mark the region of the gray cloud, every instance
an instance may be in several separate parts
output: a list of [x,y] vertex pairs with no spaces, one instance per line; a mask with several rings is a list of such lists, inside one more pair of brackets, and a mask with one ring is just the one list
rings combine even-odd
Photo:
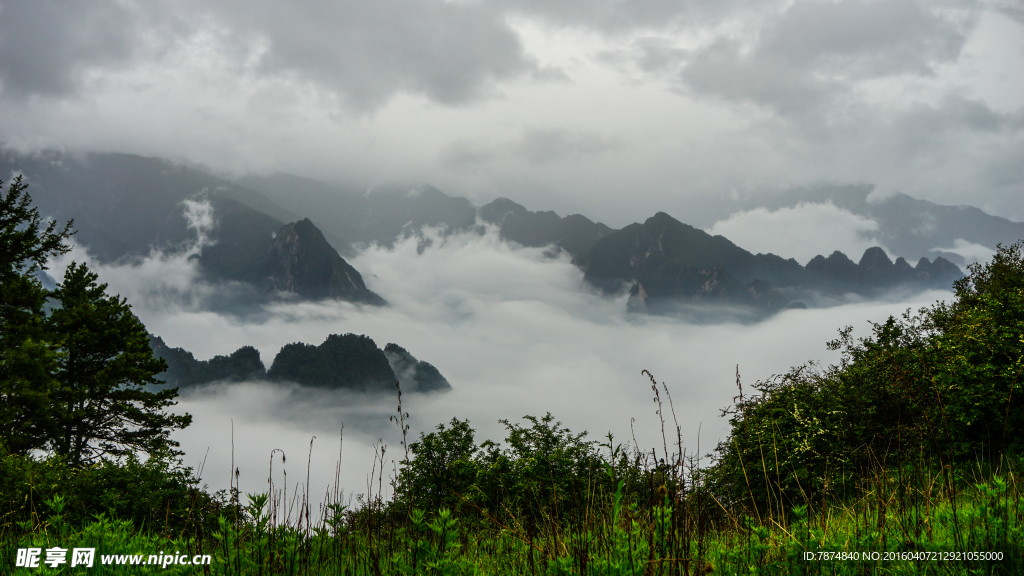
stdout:
[[[442,104],[460,104],[490,93],[494,82],[530,73],[538,80],[564,75],[556,69],[539,68],[527,57],[507,18],[516,15],[560,26],[592,28],[602,33],[622,34],[645,30],[669,32],[690,30],[744,13],[771,12],[771,4],[730,2],[691,5],[653,0],[626,3],[610,1],[485,3],[402,0],[327,3],[304,1],[282,4],[266,0],[221,2],[165,1],[139,6],[115,2],[57,4],[51,1],[31,2],[6,0],[2,8],[6,15],[0,25],[0,72],[6,90],[14,94],[65,95],[80,87],[85,71],[119,70],[134,63],[166,57],[170,48],[206,34],[218,37],[217,49],[230,51],[233,59],[262,74],[279,75],[313,83],[334,92],[357,110],[372,110],[398,92],[418,93]],[[925,66],[927,57],[957,48],[955,29],[906,0],[869,3],[847,0],[836,5],[804,2],[793,5],[762,32],[761,45],[751,65],[779,73],[779,66],[769,62],[775,56],[791,62],[869,61],[869,68],[897,70]],[[650,44],[638,62],[644,69],[668,65],[668,58],[680,55]],[[688,79],[713,91],[717,85],[726,96],[736,91],[700,72],[700,53]],[[755,87],[753,97],[766,90]],[[793,75],[782,73],[784,83]]]
[[[1024,118],[1020,111],[1008,113],[997,112],[980,100],[950,95],[935,103],[920,103],[881,118],[866,120],[863,127],[847,132],[857,139],[866,138],[868,133],[876,134],[877,166],[887,166],[894,174],[905,173],[897,177],[901,188],[919,196],[925,195],[927,189],[940,190],[948,185],[943,180],[958,182],[959,191],[948,191],[934,201],[950,204],[973,204],[998,214],[1000,210],[985,203],[1001,197],[1007,199],[1020,193],[1024,175],[1017,159],[1024,153]],[[968,187],[985,190],[988,194],[955,198],[956,192],[972,194]],[[1010,219],[1021,219],[1021,214],[1014,215],[1012,206],[1008,205]]]
[[759,51],[767,55],[776,55],[795,63],[809,65],[832,74],[846,74],[856,77],[870,77],[907,72],[921,74],[931,73],[934,64],[955,60],[966,39],[965,31],[959,23],[931,12],[914,0],[843,0],[839,2],[817,2],[804,0],[795,3],[777,20],[762,30]]
[[688,55],[687,51],[676,47],[670,42],[663,38],[640,38],[633,43],[638,53],[634,56],[636,65],[642,70],[649,73],[655,73],[667,71],[674,71],[683,65]]
[[505,159],[518,159],[532,165],[548,165],[573,162],[585,158],[594,156],[613,150],[622,144],[615,138],[588,131],[553,128],[525,128],[515,140],[501,144],[494,145],[476,141],[458,141],[447,146],[440,154],[440,161],[446,165],[461,170],[478,170],[488,163]]
[[0,81],[4,90],[23,96],[31,94],[64,95],[79,87],[87,70],[92,67],[119,67],[130,60],[140,40],[139,19],[135,11],[123,3],[80,1],[63,2],[52,0],[6,0],[0,4]]
[[639,30],[699,26],[726,17],[739,10],[761,10],[774,8],[775,2],[752,2],[748,0],[724,0],[712,2],[678,2],[663,0],[633,0],[626,2],[618,0],[507,0],[496,3],[512,13],[530,18],[539,18],[556,25],[587,28],[610,34],[621,34]]
[[[324,2],[163,2],[147,5],[146,10],[115,2],[26,2],[4,2],[0,26],[0,74],[6,91],[16,94],[66,95],[81,86],[81,75],[91,68],[117,70],[134,63],[149,42],[167,46],[187,42],[205,34],[221,41],[210,48],[231,51],[230,58],[261,73],[294,78],[300,82],[312,82],[342,96],[343,101],[358,110],[373,109],[398,92],[419,93],[443,104],[458,104],[486,94],[492,82],[535,70],[524,54],[518,38],[499,14],[481,4],[404,0]],[[145,53],[147,61],[167,56],[165,50]]]
[[987,5],[1020,23],[1024,23],[1024,7],[1014,0],[988,0]]
[[0,20],[0,121],[6,146],[131,152],[199,163],[227,173],[280,170],[363,187],[390,181],[425,181],[483,204],[498,195],[512,197],[532,208],[581,213],[619,227],[663,209],[705,226],[727,215],[715,212],[719,197],[734,189],[749,195],[817,182],[865,182],[943,203],[973,203],[1020,220],[1021,91],[1021,28],[1009,2],[870,0],[827,2],[621,2],[616,0],[455,2],[436,0],[281,4],[263,0],[65,3],[0,1],[4,15]]
[[541,164],[569,161],[577,157],[593,155],[613,149],[616,145],[615,141],[597,134],[585,132],[556,129],[532,129],[525,132],[521,141],[515,145],[514,149],[516,154],[524,158],[530,163]]
[[1000,113],[995,111],[982,101],[955,96],[948,96],[935,105],[923,104],[912,107],[905,113],[895,118],[896,130],[908,139],[907,148],[920,147],[930,141],[959,136],[964,130],[981,134],[992,134],[1004,132],[1015,132],[1024,128],[1024,113]]
[[[987,164],[983,167],[982,178],[985,185],[993,189],[1001,190],[1020,191],[1021,182],[1024,182],[1024,164],[1019,160],[1024,152],[1024,143],[1019,143],[1016,147],[993,155],[987,159]],[[987,206],[988,198],[979,198],[981,204],[992,213],[999,214],[999,209],[994,206]],[[1011,214],[1011,218],[1021,218]]]
[[838,96],[848,94],[854,81],[904,74],[929,75],[938,64],[954,61],[965,43],[973,19],[962,20],[928,10],[913,0],[842,0],[838,2],[820,2],[803,0],[793,4],[775,19],[766,22],[755,40],[725,37],[694,53],[683,69],[682,80],[696,92],[730,99],[750,101],[768,106],[786,115],[800,115],[815,112]]
[[744,100],[766,105],[786,115],[794,116],[814,112],[841,89],[841,84],[834,80],[814,78],[807,70],[801,69],[784,60],[761,54],[744,55],[740,44],[734,41],[724,40],[696,53],[683,69],[682,78],[696,92],[732,100]]
[[220,9],[220,17],[236,24],[240,19],[247,31],[266,37],[270,45],[263,64],[266,69],[277,72],[293,72],[336,89],[358,104],[366,105],[378,102],[399,91],[422,93],[439,102],[453,105],[479,96],[489,82],[529,71],[532,67],[523,55],[518,39],[498,15],[475,3],[426,2],[415,0],[386,0],[378,2],[351,1],[334,3],[315,2],[250,2],[230,3]]

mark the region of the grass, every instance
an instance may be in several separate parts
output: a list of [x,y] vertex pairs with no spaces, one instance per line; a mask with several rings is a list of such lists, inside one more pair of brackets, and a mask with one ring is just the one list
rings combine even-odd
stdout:
[[[306,496],[298,491],[289,498],[282,490],[245,496],[245,501],[224,508],[213,530],[185,529],[175,532],[100,515],[73,524],[59,495],[47,500],[41,509],[8,510],[2,521],[0,574],[231,574],[248,575],[513,574],[536,575],[825,574],[1024,574],[1024,499],[1017,465],[944,467],[908,466],[883,470],[857,485],[852,494],[833,494],[817,502],[781,505],[779,496],[763,509],[747,509],[719,500],[703,480],[704,475],[693,459],[669,453],[669,467],[650,453],[635,456],[627,469],[614,463],[623,455],[609,442],[603,473],[571,496],[585,502],[571,514],[560,514],[558,504],[531,508],[528,502],[512,503],[499,512],[476,505],[423,512],[373,495],[352,510],[336,488],[317,512],[309,510]],[[15,568],[16,549],[53,548],[97,548],[96,565],[91,569],[68,567]],[[103,556],[154,555],[159,563],[170,555],[211,556],[208,566],[101,564]]]
[[[732,500],[715,485],[712,472],[684,448],[668,390],[649,375],[662,428],[663,451],[622,448],[609,436],[595,468],[576,475],[569,491],[554,490],[555,479],[533,478],[532,485],[499,502],[459,493],[453,509],[419,510],[402,494],[403,474],[389,480],[397,496],[384,499],[384,446],[377,446],[373,469],[377,491],[350,501],[336,483],[317,510],[311,510],[309,494],[271,485],[268,493],[242,495],[235,489],[220,499],[194,497],[172,527],[170,501],[163,525],[114,518],[103,514],[88,518],[74,517],[61,494],[50,496],[36,506],[30,496],[0,517],[0,574],[151,574],[369,576],[392,575],[668,576],[709,574],[812,575],[921,574],[1005,575],[1024,574],[1024,494],[1020,482],[1024,459],[1003,456],[994,463],[935,464],[925,458],[882,467],[817,492],[815,498],[794,502],[767,470],[779,468],[763,451],[759,462],[740,462],[750,500]],[[96,548],[94,567],[46,566],[31,569],[14,566],[18,549],[46,548]],[[561,428],[549,415],[541,419],[528,417],[534,428],[508,427],[524,437],[539,433],[579,447],[581,437]],[[398,416],[393,418],[402,434],[406,468],[418,445],[409,443],[400,392]],[[201,522],[201,503],[214,501],[216,514]],[[205,557],[208,564],[179,564],[170,559]],[[676,438],[670,443],[665,414],[671,414]],[[765,479],[763,491],[750,485],[750,477]]]
[[[1023,499],[1011,477],[993,476],[990,482],[959,492],[957,505],[942,496],[931,497],[929,514],[914,506],[902,507],[896,493],[878,485],[856,502],[825,507],[816,514],[801,506],[793,509],[787,518],[766,518],[761,522],[748,516],[702,534],[692,526],[677,524],[686,513],[683,506],[623,506],[621,491],[611,496],[610,506],[597,510],[589,527],[540,530],[530,538],[517,530],[497,527],[464,530],[448,509],[430,515],[414,510],[408,523],[381,527],[352,526],[353,516],[327,516],[308,532],[295,524],[270,525],[266,511],[266,495],[252,496],[243,521],[236,524],[225,518],[210,539],[158,536],[125,522],[101,517],[76,529],[61,521],[59,502],[54,502],[45,522],[35,529],[4,541],[5,573],[13,573],[14,548],[93,547],[102,555],[210,554],[210,566],[95,566],[88,574],[346,574],[700,574],[704,573],[809,574],[1019,574],[1024,566],[1024,535],[1021,512]],[[971,552],[1000,553],[1001,561],[963,554]],[[33,573],[59,573],[44,567]],[[685,538],[687,528],[697,537]]]

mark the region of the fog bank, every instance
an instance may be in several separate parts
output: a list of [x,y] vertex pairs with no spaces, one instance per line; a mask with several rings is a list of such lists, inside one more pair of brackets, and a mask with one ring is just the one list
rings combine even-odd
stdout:
[[[150,331],[204,359],[248,345],[256,346],[268,367],[281,346],[296,341],[319,344],[331,333],[369,334],[380,347],[395,341],[418,358],[434,364],[455,388],[450,393],[403,395],[403,409],[410,413],[411,439],[453,418],[469,418],[479,440],[504,440],[504,430],[497,420],[550,413],[574,431],[589,430],[591,439],[600,439],[611,430],[619,441],[632,443],[631,419],[639,447],[647,449],[662,443],[649,380],[640,373],[646,368],[669,387],[687,450],[708,454],[728,429],[718,410],[730,404],[734,395],[737,364],[745,386],[809,360],[835,361],[825,344],[841,326],[854,325],[854,335],[867,335],[869,323],[949,296],[943,292],[921,293],[909,301],[849,303],[829,308],[785,311],[761,323],[696,325],[669,318],[626,314],[624,297],[608,300],[586,289],[580,272],[563,257],[551,258],[541,250],[505,245],[492,231],[485,235],[433,236],[430,247],[420,252],[416,238],[400,242],[391,250],[373,246],[352,260],[369,287],[391,303],[384,309],[334,302],[276,304],[255,315],[241,316],[212,311],[203,305],[217,289],[203,284],[187,258],[156,254],[132,265],[97,266],[101,279],[128,299]],[[234,385],[216,385],[185,391],[176,410],[194,414],[193,426],[175,434],[186,453],[185,463],[197,467],[206,459],[204,479],[215,490],[228,487],[232,463],[239,468],[241,489],[246,492],[266,490],[271,449],[284,450],[290,491],[296,481],[305,482],[307,458],[312,493],[321,495],[334,481],[341,427],[345,426],[340,481],[347,494],[366,493],[377,441],[386,445],[384,484],[403,455],[398,428],[388,420],[396,409],[396,397],[367,397],[350,393],[259,382]],[[284,482],[280,460],[274,463],[275,487]]]

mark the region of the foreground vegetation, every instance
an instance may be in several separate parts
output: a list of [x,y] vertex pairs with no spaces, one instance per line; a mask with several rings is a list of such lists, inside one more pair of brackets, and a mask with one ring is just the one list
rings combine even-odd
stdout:
[[[522,500],[506,499],[500,510],[481,507],[470,495],[458,494],[462,504],[427,514],[400,497],[386,502],[376,497],[352,510],[335,492],[321,508],[307,516],[303,494],[289,499],[283,492],[245,496],[242,503],[203,497],[185,481],[147,496],[161,470],[134,463],[133,473],[150,480],[151,486],[121,485],[98,489],[93,482],[115,469],[72,473],[51,462],[35,462],[39,494],[7,514],[2,521],[0,572],[14,574],[31,570],[13,566],[17,548],[96,548],[94,568],[35,569],[41,573],[138,574],[562,574],[629,575],[658,574],[1019,574],[1024,567],[1024,496],[1019,479],[1024,463],[1004,461],[1004,468],[994,470],[970,465],[937,471],[907,466],[859,483],[858,495],[757,513],[726,509],[698,473],[674,479],[662,468],[637,464],[605,446],[601,466],[591,481],[561,494],[549,489],[546,500],[532,499],[549,488],[521,477],[520,489],[533,493]],[[172,554],[190,559],[209,554],[208,565],[145,566],[150,554],[165,559]],[[122,495],[124,500],[99,502],[89,498],[75,502],[57,492],[87,495]],[[102,564],[103,558],[124,560],[136,554],[144,565]],[[4,460],[4,477],[19,460],[10,456]]]
[[[745,394],[737,374],[738,396],[727,411],[732,431],[710,457],[687,452],[667,387],[647,372],[662,430],[662,445],[651,449],[592,439],[563,427],[551,414],[508,422],[503,442],[478,441],[469,421],[455,419],[410,442],[399,391],[395,423],[403,438],[401,459],[390,474],[382,445],[373,464],[371,492],[347,500],[338,486],[323,499],[272,485],[266,494],[208,493],[197,479],[202,474],[181,466],[168,430],[188,425],[190,418],[167,415],[177,390],[145,391],[165,364],[152,358],[141,322],[84,267],[72,266],[55,290],[45,290],[35,275],[49,256],[65,250],[69,230],[43,229],[18,180],[2,202],[0,334],[0,573],[181,574],[564,574],[596,575],[757,574],[1024,574],[1024,459],[1024,258],[1021,243],[1005,248],[954,285],[954,300],[875,325],[871,337],[855,341],[846,328],[830,346],[843,352],[838,366],[803,366],[754,384],[755,394]],[[47,549],[96,548],[94,567],[46,566]],[[25,568],[27,549],[39,549],[39,567]]]

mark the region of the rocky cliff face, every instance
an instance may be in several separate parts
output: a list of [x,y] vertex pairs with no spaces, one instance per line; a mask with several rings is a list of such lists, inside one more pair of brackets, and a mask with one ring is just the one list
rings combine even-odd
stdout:
[[252,285],[265,294],[284,294],[306,299],[336,299],[381,306],[387,302],[367,288],[360,274],[341,257],[308,218],[282,226],[275,220],[252,211],[227,209],[215,211],[217,219],[217,243],[204,248],[199,258],[200,265],[211,278],[239,281]]
[[451,385],[434,366],[426,362],[418,360],[404,348],[393,343],[388,343],[384,349],[384,353],[403,389],[409,391],[427,392],[446,391],[451,389]]
[[642,225],[633,224],[598,241],[588,255],[576,261],[586,265],[585,280],[607,291],[624,282],[635,281],[630,294],[630,307],[634,310],[657,311],[675,303],[693,303],[747,306],[770,311],[785,306],[787,302],[769,283],[761,279],[747,280],[758,259],[722,237],[711,235],[675,220],[665,213],[658,213]]
[[386,304],[381,297],[367,289],[360,274],[339,255],[308,218],[284,226],[276,233],[264,258],[263,274],[271,289],[294,294],[310,299],[339,299],[375,305]]

